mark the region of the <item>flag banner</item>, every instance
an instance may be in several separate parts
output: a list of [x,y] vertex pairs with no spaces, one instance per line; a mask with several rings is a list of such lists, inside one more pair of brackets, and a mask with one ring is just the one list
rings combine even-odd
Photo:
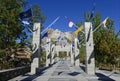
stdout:
[[69,26],[70,28],[73,27],[74,23],[71,21],[69,21]]
[[60,43],[61,40],[61,36],[60,36],[57,38]]
[[106,28],[106,24],[108,19],[108,17],[102,22],[104,23],[102,23],[105,28]]
[[93,8],[90,15],[89,19],[92,19],[95,13],[96,4],[94,2],[93,7]]
[[66,20],[67,18],[68,24],[70,28],[73,27],[74,23],[68,18],[65,16]]
[[106,28],[106,24],[108,19],[110,18],[108,16],[103,22],[96,27],[93,31],[94,33],[102,24],[104,28]]
[[31,8],[26,11],[19,14],[19,16],[21,20],[25,18],[28,18],[32,16],[32,12]]
[[83,30],[83,26],[80,26],[74,33],[77,37],[78,35],[78,33]]
[[21,22],[25,25],[30,25],[30,22],[24,20]]

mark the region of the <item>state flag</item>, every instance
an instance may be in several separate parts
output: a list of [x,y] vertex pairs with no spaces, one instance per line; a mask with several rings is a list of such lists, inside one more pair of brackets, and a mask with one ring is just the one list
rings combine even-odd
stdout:
[[106,24],[108,19],[108,17],[102,22],[104,23],[102,23],[105,28],[106,28]]
[[19,14],[19,16],[21,20],[25,18],[28,18],[32,16],[32,12],[31,8],[26,11]]
[[70,28],[73,27],[74,23],[68,18],[65,16],[66,20],[67,18],[68,24],[68,25]]

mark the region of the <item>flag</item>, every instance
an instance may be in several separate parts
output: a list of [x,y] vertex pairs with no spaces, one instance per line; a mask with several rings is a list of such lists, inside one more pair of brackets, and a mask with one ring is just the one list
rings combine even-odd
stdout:
[[79,32],[83,29],[83,26],[80,26],[74,33],[77,38]]
[[32,12],[31,8],[26,11],[19,14],[19,16],[21,20],[25,18],[28,18],[32,16]]
[[62,40],[61,42],[62,39],[60,35],[57,39],[58,39],[58,42],[62,49]]
[[102,23],[105,28],[106,28],[106,23],[108,19],[108,17],[102,22],[104,23]]
[[74,24],[72,21],[69,21],[69,27],[71,28]]
[[68,20],[68,24],[70,28],[73,27],[74,23],[68,18],[66,16],[64,17]]
[[60,36],[57,38],[60,43],[61,40],[61,36]]
[[93,8],[90,15],[89,19],[92,19],[94,15],[96,6],[95,2],[93,5]]
[[23,20],[22,23],[25,25],[29,25],[31,24],[27,21]]

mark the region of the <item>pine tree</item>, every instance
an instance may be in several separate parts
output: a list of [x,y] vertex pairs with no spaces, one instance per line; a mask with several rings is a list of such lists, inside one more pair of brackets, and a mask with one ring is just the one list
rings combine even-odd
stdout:
[[25,0],[0,0],[0,47],[1,49],[8,48],[14,45],[15,43],[16,37],[17,39],[20,35],[23,29],[23,28],[19,23],[19,15],[22,9],[21,5],[24,4],[19,2],[23,1]]

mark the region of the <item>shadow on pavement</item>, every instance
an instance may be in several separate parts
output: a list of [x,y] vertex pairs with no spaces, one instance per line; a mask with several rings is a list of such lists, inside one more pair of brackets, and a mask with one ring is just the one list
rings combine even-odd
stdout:
[[40,76],[44,74],[46,69],[52,68],[51,67],[55,64],[51,65],[48,67],[43,67],[37,70],[37,73],[32,75],[28,74],[21,75],[24,76],[29,76],[27,78],[20,80],[23,81],[31,81]]
[[71,72],[73,73],[68,73],[68,75],[75,76],[81,73],[79,72]]
[[80,67],[85,73],[85,66],[80,66]]
[[116,81],[112,79],[111,78],[100,73],[95,73],[95,74],[98,78],[98,80],[103,81]]
[[[99,81],[116,81],[114,79],[110,78],[110,77],[105,75],[101,73],[95,73],[95,77],[99,77],[96,79]],[[85,73],[85,66],[80,66],[80,67]],[[94,78],[92,78],[92,77],[88,75],[90,78],[87,78],[89,79],[87,80],[92,79],[94,80]],[[91,80],[91,81],[92,81],[93,80]]]

